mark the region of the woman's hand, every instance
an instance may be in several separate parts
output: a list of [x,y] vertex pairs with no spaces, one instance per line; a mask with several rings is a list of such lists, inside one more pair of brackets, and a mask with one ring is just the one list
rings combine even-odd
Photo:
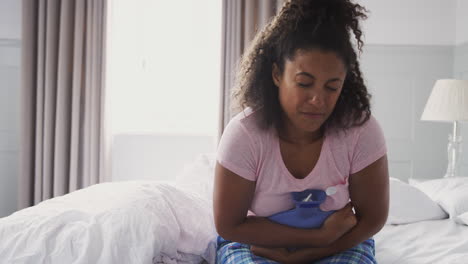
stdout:
[[[251,246],[251,250],[253,254],[262,257],[281,263],[290,264],[305,263],[322,258],[327,256],[327,248],[306,248],[291,252],[284,248],[267,248],[256,246]],[[352,204],[350,203],[343,208],[339,210],[326,219],[322,228],[330,244],[339,238],[351,229],[358,223],[355,215],[352,210]]]
[[252,245],[250,248],[251,251],[254,255],[269,259],[280,263],[288,263],[288,260],[290,256],[290,252],[285,248],[266,248]]
[[352,210],[352,204],[348,203],[345,207],[339,210],[328,217],[325,221],[322,227],[326,235],[325,236],[330,239],[330,244],[336,240],[346,233],[351,229],[357,224],[357,219],[355,215]]
[[255,246],[251,246],[251,250],[254,255],[258,256],[284,264],[300,264],[309,263],[312,261],[320,259],[324,257],[328,256],[326,249],[322,248],[305,248],[290,252],[285,248],[266,248]]

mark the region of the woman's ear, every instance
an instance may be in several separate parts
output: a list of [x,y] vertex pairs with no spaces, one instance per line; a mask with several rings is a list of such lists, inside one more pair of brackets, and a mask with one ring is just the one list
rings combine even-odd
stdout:
[[278,88],[280,85],[281,79],[281,75],[278,67],[276,63],[273,63],[272,72],[272,78],[274,83]]

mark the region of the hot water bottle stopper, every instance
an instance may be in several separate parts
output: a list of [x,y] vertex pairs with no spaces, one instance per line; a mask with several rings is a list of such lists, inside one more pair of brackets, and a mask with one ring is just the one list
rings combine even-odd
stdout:
[[319,206],[325,201],[328,195],[332,195],[337,191],[331,187],[326,191],[313,189],[300,192],[292,192],[292,196],[295,207],[293,209],[275,214],[269,217],[270,220],[277,223],[298,228],[320,228],[325,220],[336,211],[322,211]]

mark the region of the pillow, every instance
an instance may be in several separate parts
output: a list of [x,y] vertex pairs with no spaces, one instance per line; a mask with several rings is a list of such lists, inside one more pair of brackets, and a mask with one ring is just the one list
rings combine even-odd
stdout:
[[420,221],[442,219],[447,218],[447,214],[433,201],[425,194],[423,192],[412,186],[395,178],[390,178],[390,202],[389,215],[386,224],[406,224]]
[[445,178],[430,180],[419,183],[412,183],[414,186],[422,191],[436,202],[449,214],[450,218],[455,218],[460,215],[468,211],[468,177],[456,177],[452,178]]
[[183,189],[201,196],[203,198],[211,201],[213,195],[214,173],[216,162],[216,153],[205,153],[199,155],[193,162],[186,164],[180,173],[176,175],[175,185],[179,188]]
[[468,212],[466,212],[462,214],[457,216],[455,220],[457,223],[461,224],[468,225]]

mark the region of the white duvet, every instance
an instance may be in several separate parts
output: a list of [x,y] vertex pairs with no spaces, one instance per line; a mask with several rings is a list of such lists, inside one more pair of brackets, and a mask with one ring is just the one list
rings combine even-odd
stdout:
[[403,225],[388,225],[375,236],[376,246],[376,257],[379,264],[464,264],[468,263],[468,226],[458,224],[452,219],[437,220],[425,221]]
[[211,201],[178,188],[168,183],[146,181],[130,182],[102,183],[66,195],[42,202],[36,206],[22,210],[0,220],[0,257],[1,263],[19,264],[54,263],[86,264],[97,263],[199,263],[205,260],[209,263],[214,263],[216,233],[213,222]]

